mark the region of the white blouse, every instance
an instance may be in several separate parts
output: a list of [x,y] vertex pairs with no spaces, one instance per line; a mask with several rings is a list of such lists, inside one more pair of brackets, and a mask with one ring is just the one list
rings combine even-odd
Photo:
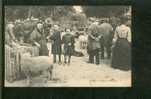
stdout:
[[121,38],[127,38],[128,41],[131,42],[131,31],[130,27],[129,27],[125,25],[122,25],[118,26],[115,30],[114,39],[113,37],[113,42],[115,42],[119,36],[120,39]]

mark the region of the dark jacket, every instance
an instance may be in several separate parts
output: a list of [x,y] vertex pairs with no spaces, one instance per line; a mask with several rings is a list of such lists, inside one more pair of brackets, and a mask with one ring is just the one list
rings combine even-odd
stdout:
[[67,55],[73,55],[74,51],[74,45],[75,41],[74,40],[74,36],[71,34],[65,34],[64,36],[63,34],[62,42],[64,45],[64,54]]
[[36,45],[33,43],[36,42],[40,44],[39,53],[40,56],[45,56],[46,55],[47,57],[48,53],[48,50],[46,42],[46,38],[45,34],[39,31],[37,31],[39,30],[35,28],[33,32],[31,33],[30,38],[32,45]]
[[54,31],[54,32],[50,38],[52,41],[52,54],[61,54],[61,35],[59,31]]
[[20,40],[20,37],[23,37],[24,35],[22,27],[22,24],[16,24],[15,28],[14,29],[14,33],[17,40]]
[[[100,36],[97,34],[90,34],[88,37],[88,52],[91,51],[98,49],[100,49],[100,40],[98,37]],[[98,39],[99,39],[99,40],[95,40]]]

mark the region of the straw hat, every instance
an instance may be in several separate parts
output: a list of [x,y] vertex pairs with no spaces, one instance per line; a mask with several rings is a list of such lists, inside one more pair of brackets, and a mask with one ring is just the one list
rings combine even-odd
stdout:
[[53,24],[53,20],[50,18],[46,18],[45,21],[46,24]]

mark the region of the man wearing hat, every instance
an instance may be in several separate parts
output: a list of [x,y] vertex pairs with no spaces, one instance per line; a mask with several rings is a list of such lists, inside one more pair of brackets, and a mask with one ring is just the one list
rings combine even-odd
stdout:
[[46,18],[44,23],[44,27],[45,33],[48,37],[50,33],[50,31],[52,27],[53,22],[51,18]]
[[87,47],[88,50],[87,51],[89,55],[89,63],[94,63],[98,65],[100,64],[99,52],[101,45],[100,47],[100,43],[101,35],[99,34],[98,27],[98,23],[96,22],[92,24],[89,28],[88,44],[88,49]]

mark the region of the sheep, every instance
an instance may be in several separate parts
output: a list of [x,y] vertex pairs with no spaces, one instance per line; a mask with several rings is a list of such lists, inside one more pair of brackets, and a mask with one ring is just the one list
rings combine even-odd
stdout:
[[53,65],[52,65],[50,60],[49,57],[45,56],[31,57],[27,57],[23,56],[21,60],[22,60],[21,63],[21,72],[25,75],[26,79],[27,82],[25,82],[29,85],[32,83],[33,77],[39,76],[43,78],[47,78],[46,79],[44,82],[46,83],[47,81],[52,79]]

